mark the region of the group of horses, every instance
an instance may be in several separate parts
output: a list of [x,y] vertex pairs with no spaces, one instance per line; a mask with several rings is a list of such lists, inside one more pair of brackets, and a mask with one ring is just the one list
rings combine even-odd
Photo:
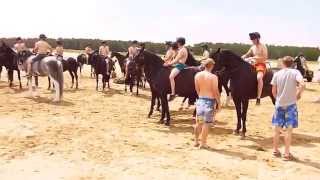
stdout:
[[[33,64],[32,68],[43,76],[47,76],[53,80],[56,91],[56,101],[61,100],[63,91],[63,71],[68,71],[72,79],[72,89],[74,85],[74,78],[76,81],[76,88],[78,88],[78,69],[81,73],[84,64],[91,65],[91,76],[96,78],[96,88],[98,91],[99,75],[102,75],[103,90],[108,82],[108,89],[110,86],[109,82],[115,63],[112,59],[115,57],[120,66],[122,73],[126,75],[125,84],[129,84],[132,93],[133,85],[137,85],[137,95],[139,92],[139,85],[143,76],[148,83],[151,91],[151,104],[148,116],[149,118],[153,113],[156,100],[158,100],[158,107],[161,106],[161,115],[160,122],[168,126],[170,125],[171,116],[170,118],[169,104],[167,96],[171,93],[171,89],[169,79],[169,75],[172,68],[163,66],[164,62],[161,57],[151,52],[141,48],[133,60],[126,64],[127,57],[118,52],[112,52],[110,58],[105,59],[104,57],[100,56],[98,50],[87,56],[81,53],[76,59],[70,58],[60,61],[54,56],[48,56],[41,61]],[[242,58],[231,51],[219,49],[209,55],[215,60],[215,66],[212,73],[218,74],[219,80],[219,90],[222,91],[222,87],[224,87],[228,96],[231,92],[237,113],[237,126],[234,132],[245,138],[247,114],[249,100],[257,97],[257,83],[256,72],[252,65],[242,60]],[[194,103],[198,97],[195,87],[194,80],[195,74],[201,71],[200,62],[196,60],[190,52],[185,65],[189,66],[176,77],[176,95],[189,99],[189,103]],[[3,65],[7,68],[8,72],[9,85],[12,86],[13,76],[13,71],[17,71],[20,85],[22,89],[20,70],[25,69],[27,59],[35,57],[30,51],[21,52],[19,55],[3,42],[0,48],[0,74]],[[270,82],[273,76],[273,71],[269,69],[264,78],[263,97],[270,97],[273,103],[275,102],[272,92]],[[29,90],[33,81],[30,77]],[[51,84],[49,81],[49,89]]]

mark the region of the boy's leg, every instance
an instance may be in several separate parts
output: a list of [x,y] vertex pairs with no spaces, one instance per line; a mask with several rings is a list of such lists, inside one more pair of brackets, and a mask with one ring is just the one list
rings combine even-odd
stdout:
[[257,105],[260,105],[260,101],[262,93],[263,87],[263,74],[264,76],[263,72],[258,72],[257,75],[258,86],[257,87]]
[[275,126],[274,129],[273,145],[273,152],[275,153],[279,152],[279,144],[280,132],[281,128],[277,126]]
[[290,155],[290,149],[292,138],[292,134],[293,128],[287,128],[285,135],[285,156],[289,157]]
[[201,137],[201,141],[200,146],[202,147],[206,147],[207,145],[207,140],[209,129],[209,124],[207,123],[203,123],[202,128]]
[[195,142],[194,146],[197,147],[199,146],[199,137],[202,130],[202,124],[197,122],[196,123],[194,130],[195,138]]
[[169,77],[171,86],[171,93],[170,100],[173,100],[175,95],[175,78],[180,72],[177,68],[173,68],[171,72]]

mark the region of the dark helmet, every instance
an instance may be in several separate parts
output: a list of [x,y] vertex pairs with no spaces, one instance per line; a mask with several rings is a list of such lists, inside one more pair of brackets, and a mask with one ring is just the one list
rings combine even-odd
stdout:
[[39,39],[46,39],[47,38],[44,34],[40,34],[39,37]]
[[253,33],[249,33],[250,40],[260,39],[261,37],[260,33],[258,32],[251,32]]
[[106,44],[106,41],[102,41],[101,44]]
[[208,45],[206,44],[204,44],[200,46],[204,49],[208,49]]
[[185,45],[186,41],[185,38],[181,37],[180,37],[179,38],[178,37],[176,41],[178,44]]
[[178,48],[178,44],[175,42],[171,44],[171,48],[174,50],[177,50]]
[[171,41],[167,41],[166,40],[165,45],[170,46],[172,45],[172,42]]
[[132,41],[132,44],[138,44],[138,42],[139,41],[136,40]]
[[17,37],[16,40],[17,41],[21,41],[23,39],[21,37]]
[[63,42],[61,40],[58,40],[56,41],[57,45],[61,45],[59,46],[63,45]]

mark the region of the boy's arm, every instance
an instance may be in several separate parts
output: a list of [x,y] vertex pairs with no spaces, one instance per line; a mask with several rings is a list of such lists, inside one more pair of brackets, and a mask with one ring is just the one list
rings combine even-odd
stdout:
[[305,85],[304,80],[301,74],[298,72],[296,78],[298,84],[297,93],[297,100],[301,99],[301,96],[305,88]]
[[252,48],[250,48],[247,53],[242,56],[242,59],[245,59],[251,56],[252,54]]

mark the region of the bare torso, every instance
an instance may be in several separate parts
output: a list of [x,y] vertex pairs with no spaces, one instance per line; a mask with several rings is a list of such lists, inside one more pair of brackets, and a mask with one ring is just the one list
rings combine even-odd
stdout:
[[214,99],[218,99],[219,94],[218,85],[218,80],[217,76],[207,71],[203,71],[196,74],[195,79],[196,89],[199,96],[200,97],[204,97]]

